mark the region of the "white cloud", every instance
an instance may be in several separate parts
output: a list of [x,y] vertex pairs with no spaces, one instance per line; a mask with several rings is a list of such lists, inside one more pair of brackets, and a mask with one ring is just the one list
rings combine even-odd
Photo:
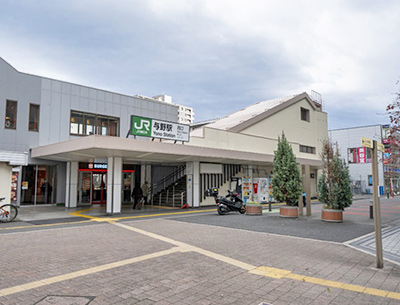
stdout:
[[[396,90],[395,82],[400,76],[399,42],[397,32],[400,27],[400,3],[396,1],[377,2],[373,1],[320,1],[304,0],[300,1],[256,0],[251,1],[225,0],[175,0],[123,1],[111,2],[106,0],[57,2],[43,0],[31,4],[24,1],[10,1],[3,4],[4,10],[0,14],[0,39],[4,42],[0,56],[21,71],[89,85],[128,94],[154,95],[163,92],[174,95],[174,101],[194,106],[198,120],[223,115],[260,100],[313,90],[321,93],[330,117],[330,127],[358,125],[365,120],[361,118],[344,121],[343,111],[353,114],[364,108],[370,115],[368,119],[371,123],[382,122],[382,116],[376,118],[376,113],[381,113],[392,99],[391,93]],[[210,113],[210,103],[219,105]]]

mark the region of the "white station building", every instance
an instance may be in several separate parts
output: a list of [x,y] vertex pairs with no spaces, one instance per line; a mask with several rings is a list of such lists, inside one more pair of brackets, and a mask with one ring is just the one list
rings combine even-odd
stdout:
[[180,205],[183,201],[193,207],[212,204],[211,198],[205,197],[204,190],[210,187],[219,187],[222,193],[231,188],[240,189],[245,200],[272,201],[270,180],[273,173],[272,164],[279,137],[284,132],[292,147],[302,171],[307,200],[316,195],[318,170],[323,166],[320,157],[323,141],[328,139],[327,114],[322,111],[322,105],[305,93],[256,103],[225,117],[207,124],[190,126],[179,123],[179,106],[157,99],[149,99],[121,94],[19,72],[0,58],[0,121],[4,121],[0,130],[0,197],[6,197],[6,202],[13,202],[19,205],[61,204],[71,208],[84,205],[105,204],[107,213],[112,214],[121,213],[122,203],[131,201],[130,194],[135,184],[149,181],[152,188],[151,198],[154,204]]

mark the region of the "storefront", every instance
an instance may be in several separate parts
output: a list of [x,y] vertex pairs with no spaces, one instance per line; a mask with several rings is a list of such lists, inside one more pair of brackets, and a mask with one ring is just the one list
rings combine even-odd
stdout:
[[21,197],[20,201],[21,205],[44,204],[50,204],[55,202],[57,188],[55,187],[57,183],[57,166],[41,165],[29,165],[22,167],[21,175]]
[[[107,200],[107,163],[88,163],[80,162],[78,172],[79,170],[78,180],[79,178],[78,193],[78,205],[106,204]],[[123,182],[123,187],[122,189],[124,202],[129,202],[131,197],[131,193],[136,181],[140,181],[140,172],[137,165],[129,164],[123,164],[122,174]]]

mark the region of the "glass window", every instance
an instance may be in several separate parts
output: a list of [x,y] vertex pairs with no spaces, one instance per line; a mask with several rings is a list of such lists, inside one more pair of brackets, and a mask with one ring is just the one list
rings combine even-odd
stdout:
[[371,163],[372,161],[372,150],[368,148],[363,147],[360,147],[356,148],[348,148],[348,162],[349,164],[362,163]]
[[98,120],[97,121],[98,123],[97,134],[102,135],[108,135],[108,119],[109,118],[105,117],[98,116]]
[[31,104],[30,103],[29,118],[29,131],[39,131],[39,108],[40,110],[39,105]]
[[8,129],[16,129],[17,109],[17,101],[6,100],[6,109],[5,124],[5,128]]
[[95,122],[96,120],[95,115],[85,114],[86,131],[86,135],[91,135],[95,134],[95,130],[96,122]]
[[308,109],[302,108],[301,109],[301,120],[305,121],[310,122],[310,111]]
[[304,153],[315,154],[315,147],[306,146],[302,145],[300,145],[300,152]]
[[119,136],[119,131],[118,120],[110,118],[109,121],[109,136]]
[[22,167],[21,184],[21,205],[38,204],[43,204],[54,203],[56,199],[56,187],[57,183],[56,178],[57,177],[56,166],[36,165],[32,166],[31,165]]
[[119,136],[119,119],[106,116],[99,116],[95,114],[78,112],[76,111],[71,111],[70,126],[70,134],[75,135],[91,135],[95,134],[104,135],[115,136]]
[[83,123],[83,115],[84,114],[72,111],[71,110],[71,115],[70,124],[71,122],[70,129],[70,133],[72,134],[83,135],[84,126]]

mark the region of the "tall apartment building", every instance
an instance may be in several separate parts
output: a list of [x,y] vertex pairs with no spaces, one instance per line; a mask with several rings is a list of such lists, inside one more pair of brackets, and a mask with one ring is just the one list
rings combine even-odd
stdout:
[[[179,107],[178,110],[178,122],[184,124],[192,124],[194,121],[194,112],[193,108],[178,104],[174,104]],[[172,103],[172,97],[167,95],[160,95],[152,97],[157,100],[162,101],[169,103]]]

